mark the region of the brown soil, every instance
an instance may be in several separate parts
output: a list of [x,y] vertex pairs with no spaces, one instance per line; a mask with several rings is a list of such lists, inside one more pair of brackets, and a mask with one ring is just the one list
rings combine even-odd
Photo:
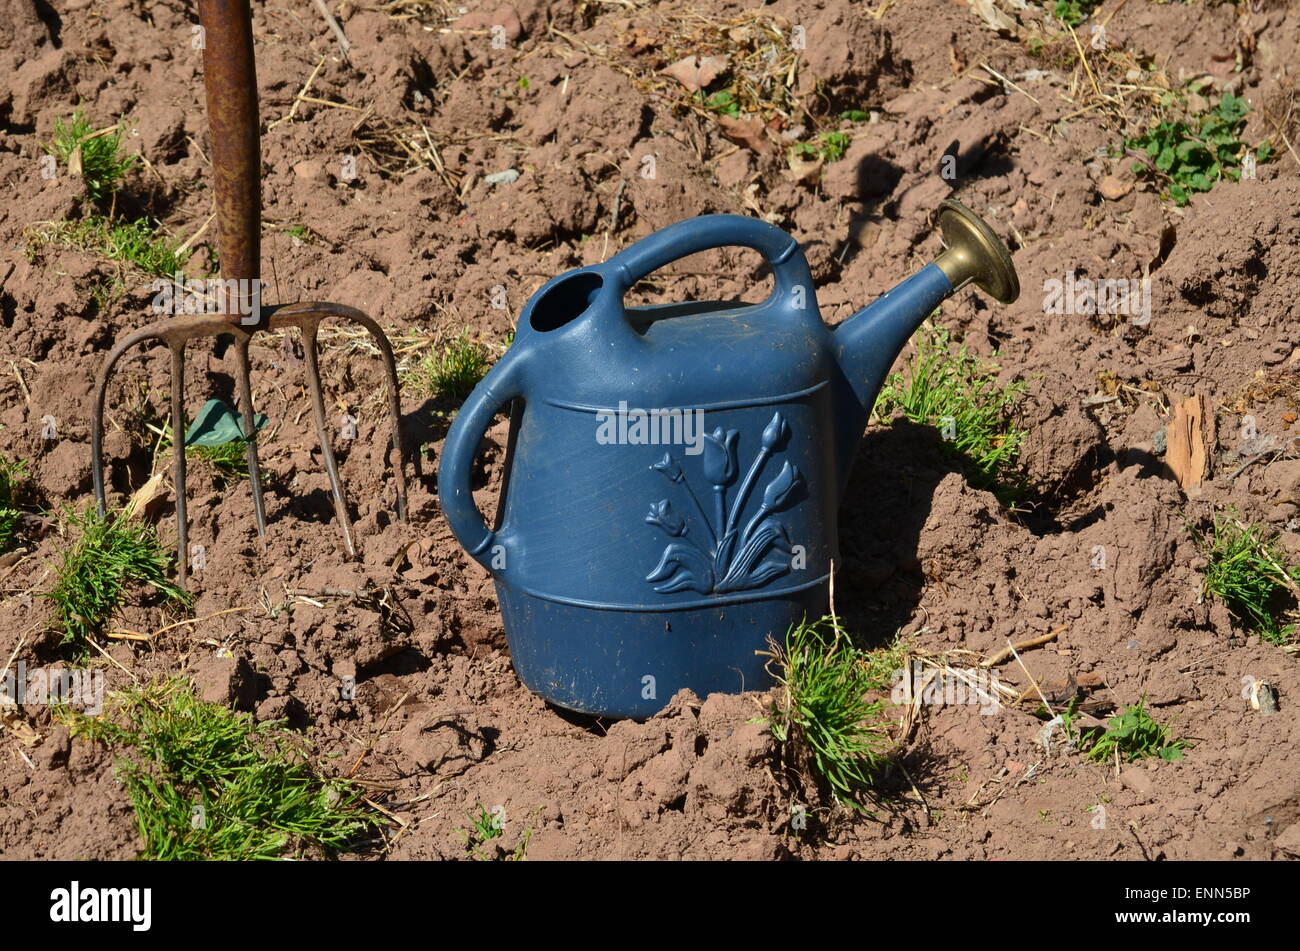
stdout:
[[[903,424],[867,434],[844,507],[838,606],[849,628],[880,644],[901,627],[924,649],[987,651],[1057,629],[1057,641],[1022,655],[1036,681],[1102,683],[1114,704],[1141,698],[1193,745],[1182,761],[1114,769],[1043,751],[1029,710],[982,717],[969,705],[927,708],[873,819],[816,805],[807,832],[792,835],[789,795],[773,780],[774,739],[755,718],[766,696],[680,696],[652,721],[603,724],[562,716],[526,691],[513,674],[489,576],[461,553],[440,515],[434,474],[452,403],[404,393],[404,426],[416,453],[410,524],[394,521],[378,364],[348,336],[326,338],[330,409],[359,417],[357,440],[337,442],[363,557],[343,561],[294,346],[269,337],[254,347],[256,402],[272,420],[265,443],[270,529],[264,554],[255,540],[248,489],[191,466],[191,541],[207,548],[191,623],[142,642],[105,639],[110,688],[134,678],[187,672],[213,697],[309,726],[325,767],[385,785],[381,801],[407,824],[377,856],[465,857],[459,830],[477,804],[505,808],[504,854],[529,838],[528,857],[1271,858],[1300,853],[1300,682],[1294,657],[1236,629],[1223,605],[1198,597],[1203,562],[1185,527],[1227,503],[1280,529],[1287,549],[1300,553],[1295,365],[1300,358],[1300,161],[1285,148],[1249,182],[1223,184],[1179,210],[1134,182],[1075,71],[984,25],[966,4],[943,0],[773,2],[761,11],[807,29],[799,82],[821,81],[821,123],[848,108],[875,114],[818,182],[792,180],[779,150],[733,143],[715,119],[681,108],[671,80],[635,83],[619,64],[652,76],[673,5],[467,1],[459,21],[444,2],[335,6],[352,46],[349,64],[311,2],[254,7],[264,137],[264,265],[271,302],[322,298],[365,308],[395,334],[503,340],[519,307],[543,281],[686,216],[722,211],[764,215],[805,242],[827,318],[838,322],[936,254],[931,214],[952,193],[1013,238],[1023,297],[1005,309],[967,292],[945,305],[942,323],[1028,385],[1026,465],[1033,507],[1015,518],[957,473],[932,430]],[[79,101],[101,126],[124,114],[137,123],[129,145],[149,162],[129,176],[117,208],[189,239],[211,214],[206,128],[192,8],[165,0],[4,0],[0,7],[0,144],[0,454],[29,460],[45,508],[88,505],[91,384],[114,338],[150,320],[148,281],[126,274],[120,298],[96,304],[91,290],[117,277],[114,265],[66,250],[26,255],[26,228],[88,210],[79,181],[41,177],[42,146]],[[113,777],[112,754],[62,733],[45,709],[26,706],[0,737],[0,853],[8,857],[129,858],[140,848],[128,801]],[[1173,80],[1208,73],[1254,102],[1247,141],[1270,134],[1260,106],[1285,94],[1300,47],[1300,24],[1283,3],[1166,5],[1109,2],[1111,34],[1152,55]],[[66,539],[34,519],[23,556],[0,556],[0,656],[48,664],[55,656],[44,592]],[[111,396],[110,485],[119,502],[149,474],[149,453],[131,433],[166,416],[167,357],[157,349],[127,364]],[[1153,448],[1172,404],[1199,392],[1210,397],[1221,436],[1212,480],[1182,492]],[[1045,313],[1040,288],[1066,274],[1153,279],[1150,324]],[[749,253],[717,252],[683,264],[644,299],[762,298],[765,280]],[[194,351],[187,393],[231,396],[222,361]],[[1247,675],[1276,685],[1282,711],[1264,718],[1240,695]],[[151,633],[171,620],[153,607],[130,605],[114,628]],[[491,431],[482,501],[498,492],[505,426]],[[1275,452],[1242,469],[1260,444],[1237,438],[1248,411]],[[691,8],[727,21],[747,4],[702,0]],[[425,163],[412,161],[383,130],[403,129]],[[194,274],[208,261],[211,228],[195,242]],[[349,107],[292,101],[321,63],[308,95]],[[483,177],[514,167],[514,184],[489,185]],[[947,152],[958,156],[956,180],[938,174]],[[1014,661],[1000,668],[1007,682],[1028,686]],[[357,676],[356,700],[339,699],[344,676]],[[165,537],[173,531],[166,504],[155,515]],[[57,439],[41,439],[44,417],[56,418]]]

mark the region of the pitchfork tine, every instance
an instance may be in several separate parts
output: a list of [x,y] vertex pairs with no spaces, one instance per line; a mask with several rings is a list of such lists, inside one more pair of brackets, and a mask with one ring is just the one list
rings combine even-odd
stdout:
[[337,520],[343,533],[345,548],[349,558],[355,558],[356,553],[342,485],[327,426],[327,420],[319,366],[317,333],[319,326],[319,318],[307,318],[302,325],[302,332],[307,381],[313,408],[323,460],[330,482]]
[[95,398],[92,410],[92,476],[98,511],[101,517],[106,515],[106,496],[102,452],[105,412],[105,399],[108,380],[115,365],[126,350],[138,342],[133,336],[115,346],[102,367],[96,384]]
[[236,339],[236,369],[246,446],[246,456],[253,502],[256,526],[262,549],[266,551],[266,521],[257,447],[257,431],[251,391],[249,351],[250,336],[241,336]]
[[184,352],[185,344],[183,340],[170,345],[172,378],[171,397],[171,419],[173,454],[173,471],[178,540],[177,570],[179,587],[186,588],[188,569],[188,529],[186,499],[187,466],[185,440],[184,403]]
[[180,586],[185,588],[188,572],[188,531],[185,489],[186,481],[186,462],[184,450],[184,352],[186,340],[191,336],[204,333],[204,328],[212,323],[211,318],[189,317],[151,324],[130,335],[114,347],[101,370],[96,384],[92,416],[92,476],[98,511],[101,517],[107,515],[107,505],[102,446],[103,442],[107,385],[115,366],[127,351],[144,342],[155,340],[165,343],[171,351],[171,423],[174,451],[173,472],[178,534],[177,572]]
[[405,521],[407,517],[407,490],[404,466],[406,456],[401,429],[401,408],[399,382],[395,357],[389,340],[377,323],[366,314],[349,309],[349,313],[341,314],[343,318],[359,323],[368,330],[384,361],[387,375],[389,409],[392,422],[391,446],[396,456],[393,465],[397,496],[396,509],[399,520]]
[[296,326],[302,334],[308,387],[312,400],[322,452],[322,458],[330,480],[336,512],[349,556],[355,552],[346,505],[346,499],[329,435],[319,363],[318,333],[321,322],[326,319],[340,319],[360,324],[370,334],[384,362],[391,422],[390,450],[396,457],[391,459],[396,486],[396,509],[399,520],[406,521],[408,508],[405,469],[406,452],[400,424],[400,393],[396,361],[390,342],[377,323],[362,311],[344,305],[322,302],[306,302],[269,308],[268,327],[273,330]]

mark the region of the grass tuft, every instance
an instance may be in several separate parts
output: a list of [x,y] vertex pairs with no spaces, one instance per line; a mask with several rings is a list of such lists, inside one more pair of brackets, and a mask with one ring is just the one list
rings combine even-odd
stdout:
[[17,535],[17,526],[21,517],[18,506],[28,490],[26,463],[22,460],[11,461],[0,453],[0,553],[4,553],[12,547]]
[[187,447],[187,454],[202,459],[212,467],[223,481],[228,483],[248,478],[247,457],[247,444],[245,440],[237,440],[214,446],[198,445]]
[[127,172],[136,164],[138,156],[122,151],[123,129],[121,122],[108,132],[96,132],[79,107],[66,123],[61,119],[55,119],[53,142],[45,147],[47,152],[63,161],[71,174],[80,176],[83,180],[90,198],[97,201],[109,198],[115,193]]
[[20,459],[12,461],[0,453],[0,505],[12,507],[17,507],[27,491],[28,474],[25,461]]
[[76,221],[67,220],[45,223],[27,229],[27,257],[34,261],[46,247],[65,248],[99,256],[153,276],[169,278],[181,270],[188,257],[157,231],[154,225],[143,219],[132,221],[115,220],[99,215],[91,215]]
[[1014,473],[1025,434],[1015,423],[1014,412],[1023,396],[1024,383],[999,384],[996,365],[984,361],[969,352],[964,344],[957,349],[947,329],[926,323],[915,336],[916,354],[902,372],[889,375],[872,412],[877,422],[884,423],[901,410],[913,423],[937,427],[948,445],[971,463],[976,483],[992,489],[1006,505],[1014,500],[1022,488]]
[[501,858],[511,861],[524,861],[533,831],[531,825],[525,832],[520,842],[513,852],[504,851],[499,842],[485,850],[489,843],[501,838],[504,833],[503,824],[498,814],[488,811],[480,802],[476,807],[476,811],[469,814],[470,827],[457,829],[456,833],[465,843],[468,854],[479,861],[490,861]]
[[886,688],[898,658],[875,662],[871,653],[856,649],[833,616],[818,621],[794,626],[787,632],[784,645],[773,645],[772,658],[782,670],[775,677],[781,689],[767,719],[773,734],[781,745],[783,758],[788,765],[806,763],[816,780],[838,800],[855,808],[861,808],[856,798],[875,779],[891,744],[884,702],[867,700],[868,692]]
[[1288,593],[1293,593],[1300,582],[1300,567],[1289,565],[1273,534],[1262,524],[1243,522],[1234,510],[1228,509],[1216,513],[1208,536],[1191,529],[1194,538],[1209,562],[1204,570],[1203,591],[1222,600],[1236,620],[1247,630],[1258,633],[1264,640],[1277,645],[1288,644],[1295,639],[1296,624],[1282,624],[1283,605]]
[[152,588],[166,602],[187,606],[191,596],[168,579],[169,556],[164,552],[153,529],[122,512],[101,515],[92,507],[83,513],[65,512],[64,529],[72,528],[80,535],[58,566],[56,585],[44,596],[54,603],[62,647],[79,657],[86,654],[92,637],[100,633],[134,587],[141,586]]
[[7,552],[12,546],[17,535],[17,526],[22,514],[15,509],[0,503],[0,554]]
[[277,722],[256,724],[248,714],[197,699],[192,684],[172,678],[118,693],[107,715],[97,718],[67,712],[73,732],[105,743],[129,748],[136,756],[119,761],[119,774],[130,795],[143,845],[142,860],[269,860],[312,845],[327,852],[341,849],[375,825],[375,818],[357,808],[362,790],[354,783],[321,778],[306,762],[299,742]]
[[464,400],[486,373],[491,363],[490,354],[485,346],[470,339],[467,333],[462,333],[444,347],[431,349],[414,367],[406,371],[403,382],[428,396]]

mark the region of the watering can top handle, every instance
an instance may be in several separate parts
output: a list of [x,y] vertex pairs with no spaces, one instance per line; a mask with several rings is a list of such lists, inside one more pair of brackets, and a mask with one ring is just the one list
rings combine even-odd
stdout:
[[721,247],[742,246],[759,252],[772,267],[775,279],[773,297],[789,293],[795,286],[804,285],[806,294],[811,297],[813,288],[811,276],[805,257],[796,240],[783,230],[756,218],[739,215],[716,214],[697,217],[673,224],[637,242],[611,258],[606,265],[619,278],[620,292],[625,292],[638,282],[660,268],[692,254]]

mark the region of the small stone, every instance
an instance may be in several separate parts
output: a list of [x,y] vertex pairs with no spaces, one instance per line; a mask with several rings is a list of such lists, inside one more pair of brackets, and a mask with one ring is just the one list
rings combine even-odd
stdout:
[[308,159],[297,163],[293,167],[293,171],[298,178],[308,181],[314,181],[323,178],[325,169],[323,163],[317,160],[312,160]]
[[511,168],[498,172],[489,174],[484,177],[484,182],[490,185],[512,184],[518,180],[520,176],[519,171],[513,168]]
[[752,171],[752,163],[748,151],[741,149],[719,162],[716,175],[719,184],[726,188],[734,187],[741,184],[748,178]]
[[244,657],[222,656],[212,655],[201,660],[195,668],[193,678],[203,702],[219,704],[233,704],[237,709],[252,710],[256,694],[256,674]]
[[922,110],[918,109],[925,101],[925,95],[917,90],[903,93],[884,104],[884,111],[889,114],[896,115],[903,115]]
[[1154,790],[1153,780],[1148,772],[1136,767],[1130,767],[1120,772],[1119,777],[1121,784],[1143,797],[1150,797]]
[[255,714],[256,720],[260,722],[284,720],[288,720],[291,724],[297,721],[304,712],[301,702],[291,696],[276,696],[268,698],[258,705]]
[[1133,183],[1119,178],[1113,175],[1106,175],[1098,185],[1098,190],[1102,197],[1111,201],[1116,201],[1126,196],[1132,191]]
[[1300,857],[1300,822],[1295,822],[1277,836],[1274,844],[1282,851],[1294,857]]

